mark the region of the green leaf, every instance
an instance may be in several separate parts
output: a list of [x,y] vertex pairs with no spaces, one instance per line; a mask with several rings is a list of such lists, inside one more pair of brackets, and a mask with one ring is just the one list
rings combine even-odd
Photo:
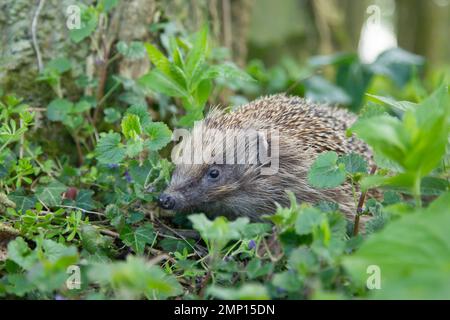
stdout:
[[131,41],[129,45],[122,41],[120,41],[117,45],[116,47],[118,52],[122,54],[126,59],[131,60],[136,60],[144,58],[146,54],[146,49],[143,43],[138,41]]
[[95,30],[97,26],[98,20],[98,14],[94,7],[90,7],[88,8],[83,8],[81,12],[81,27],[78,29],[73,29],[69,31],[70,39],[76,43],[80,42],[91,35]]
[[252,283],[246,283],[238,288],[225,288],[214,285],[210,286],[207,290],[207,294],[217,298],[227,300],[268,300],[269,296],[266,287],[260,284]]
[[107,13],[117,6],[119,0],[101,0],[100,5],[101,3],[102,10]]
[[450,283],[442,279],[450,279],[450,233],[448,229],[450,222],[450,193],[447,192],[434,202],[426,209],[417,211],[390,223],[378,233],[371,236],[354,255],[344,258],[343,264],[357,282],[364,285],[370,275],[367,271],[369,266],[379,266],[381,273],[381,289],[370,291],[371,297],[381,299],[447,299],[450,295]]
[[171,69],[170,67],[171,63],[170,62],[167,58],[161,51],[151,44],[149,43],[145,43],[145,45],[144,45],[150,60],[160,71],[170,78],[172,77]]
[[247,264],[246,268],[246,272],[249,278],[249,279],[253,279],[264,276],[271,272],[273,268],[273,264],[272,263],[268,263],[262,264],[261,259],[255,258],[254,258]]
[[157,69],[154,69],[139,79],[138,82],[144,89],[148,89],[156,92],[164,94],[171,97],[183,97],[187,98],[189,93],[174,80],[163,73]]
[[226,218],[221,216],[212,221],[207,218],[204,214],[193,214],[188,217],[193,224],[193,228],[197,230],[205,241],[210,241],[215,249],[219,250],[225,246],[230,240],[239,239],[241,234],[246,226],[249,222],[250,219],[241,217],[232,222],[228,222]]
[[189,52],[186,58],[186,72],[188,79],[193,79],[198,78],[200,73],[201,67],[204,63],[206,59],[206,55],[208,50],[208,28],[206,24],[196,35],[196,38],[192,48]]
[[105,116],[104,118],[105,122],[110,123],[114,123],[118,121],[121,117],[120,111],[114,108],[105,108],[104,111]]
[[385,115],[358,120],[351,128],[351,131],[357,134],[359,138],[360,138],[370,145],[374,150],[376,152],[386,157],[399,163],[402,163],[407,150],[405,139],[406,132],[405,134],[401,121],[396,118]]
[[314,229],[320,226],[325,219],[325,215],[317,209],[311,207],[307,207],[302,209],[299,213],[295,225],[295,229],[298,235],[304,235],[313,233]]
[[272,280],[273,285],[278,288],[291,292],[297,292],[301,290],[303,285],[299,278],[297,274],[289,271],[285,271],[280,273],[275,274]]
[[33,195],[27,195],[22,191],[16,191],[8,194],[8,198],[15,203],[17,212],[20,212],[24,213],[25,211],[34,207],[37,200],[35,196]]
[[230,62],[229,62],[209,67],[204,77],[205,78],[213,79],[217,78],[228,79],[234,79],[244,81],[256,81],[249,74],[239,68],[234,64]]
[[362,173],[367,173],[367,163],[365,159],[361,156],[357,154],[353,153],[350,154],[342,156],[338,159],[337,164],[343,163],[345,167],[346,172],[351,173],[349,174]]
[[65,99],[61,99],[57,98],[59,99],[55,99],[48,105],[47,110],[47,116],[49,120],[54,121],[61,121],[65,120],[68,115],[72,110],[73,106],[73,103]]
[[36,251],[32,251],[22,237],[18,237],[8,243],[8,253],[7,258],[12,261],[13,261],[25,270],[31,269],[38,261],[38,256]]
[[179,295],[184,291],[174,276],[166,274],[157,266],[151,265],[142,258],[128,255],[126,261],[120,261],[112,263],[94,265],[90,270],[88,276],[92,281],[99,282],[104,285],[108,284],[115,289],[117,298],[128,299],[138,299],[144,296],[148,299],[166,299],[170,297]]
[[423,57],[414,54],[406,51],[400,48],[395,48],[386,51],[379,55],[376,61],[372,64],[368,66],[373,73],[387,76],[393,80],[398,86],[402,87],[411,79],[414,69],[422,67],[425,61]]
[[410,109],[414,109],[417,105],[418,104],[407,101],[397,101],[393,99],[388,97],[384,97],[370,94],[366,94],[367,96],[371,98],[377,102],[381,102],[393,108],[393,109],[401,114]]
[[126,146],[126,152],[127,156],[131,158],[135,157],[141,153],[144,149],[144,142],[140,139],[136,139],[138,140],[133,140],[128,142]]
[[36,197],[41,201],[48,207],[53,207],[61,204],[62,198],[62,194],[67,190],[67,186],[56,180],[53,180],[50,184],[43,186],[39,186],[36,190]]
[[313,76],[305,81],[306,93],[306,98],[319,102],[336,103],[346,105],[350,104],[352,101],[351,97],[341,88],[332,83],[325,79],[319,76]]
[[142,105],[132,105],[126,110],[126,114],[132,114],[138,116],[141,126],[145,128],[151,121],[147,107],[148,106]]
[[117,133],[113,133],[100,133],[100,139],[97,145],[96,150],[96,155],[97,159],[100,163],[109,164],[116,164],[121,162],[125,157],[126,153],[125,148],[121,143],[121,135]]
[[145,144],[147,148],[153,151],[157,151],[164,147],[171,141],[172,137],[172,132],[165,123],[161,122],[152,122],[145,127],[145,133],[148,135],[149,139]]
[[311,167],[308,173],[308,183],[313,186],[319,188],[334,188],[342,184],[345,180],[345,170],[343,164],[338,165],[337,161],[339,156],[334,152],[327,152],[319,155]]
[[122,130],[123,135],[128,139],[135,139],[140,135],[142,130],[141,127],[140,120],[138,116],[133,114],[126,114],[122,120],[121,124]]
[[155,235],[153,227],[151,224],[148,223],[140,227],[135,230],[128,226],[125,227],[120,234],[120,237],[125,244],[129,246],[138,254],[143,254],[146,245],[151,245],[155,239]]
[[91,210],[95,208],[95,206],[94,202],[92,198],[94,194],[94,190],[84,189],[80,189],[77,194],[75,201],[75,206],[82,209],[87,210]]
[[85,100],[82,100],[78,102],[73,106],[72,111],[76,113],[81,113],[89,110],[92,108],[92,104],[89,102]]
[[70,60],[66,58],[57,58],[50,61],[49,61],[45,67],[45,69],[49,69],[54,71],[58,73],[59,74],[61,74],[71,69],[72,65]]

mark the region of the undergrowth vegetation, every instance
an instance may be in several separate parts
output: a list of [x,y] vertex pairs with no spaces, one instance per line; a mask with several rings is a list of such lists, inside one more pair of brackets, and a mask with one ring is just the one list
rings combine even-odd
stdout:
[[[179,30],[168,32],[168,23],[152,26],[159,39],[155,43],[119,42],[109,60],[103,62],[108,78],[72,77],[72,57],[58,57],[48,62],[36,81],[45,82],[55,95],[47,105],[36,106],[11,92],[0,92],[0,297],[60,299],[174,299],[264,299],[445,298],[450,296],[450,273],[450,232],[449,153],[450,109],[449,94],[445,76],[432,70],[424,80],[422,58],[399,49],[386,50],[373,64],[362,64],[354,53],[315,57],[301,63],[286,58],[275,67],[267,67],[260,61],[251,61],[242,69],[227,59],[226,51],[209,41],[207,26],[192,35]],[[265,217],[264,222],[252,223],[245,217],[229,222],[224,216],[211,220],[202,213],[173,216],[156,208],[156,197],[168,183],[173,166],[169,159],[172,129],[176,127],[191,127],[196,120],[202,119],[209,105],[221,104],[234,107],[259,96],[278,92],[283,92],[343,106],[359,114],[359,119],[348,131],[365,141],[374,151],[376,165],[370,165],[358,154],[339,155],[331,151],[320,155],[309,171],[308,182],[316,188],[333,188],[350,180],[358,211],[356,221],[346,221],[336,203],[299,204],[292,195],[290,208],[279,207],[274,215]],[[111,7],[101,5],[83,10],[83,28],[70,33],[73,42],[94,41],[98,17]],[[115,74],[115,62],[150,58],[151,70],[136,81]],[[64,86],[69,79],[78,86],[78,96],[67,95]],[[368,196],[367,189],[381,189],[382,197],[375,199]],[[380,285],[372,277],[379,271]],[[359,221],[367,220],[363,233]]]

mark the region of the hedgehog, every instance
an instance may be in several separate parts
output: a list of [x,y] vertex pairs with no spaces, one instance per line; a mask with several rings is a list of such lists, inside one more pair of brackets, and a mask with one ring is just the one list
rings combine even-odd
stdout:
[[176,165],[169,185],[159,197],[158,202],[163,209],[186,213],[202,212],[210,216],[225,216],[231,219],[244,216],[254,221],[261,220],[262,216],[275,213],[277,206],[290,206],[288,190],[292,192],[299,203],[317,204],[321,201],[337,202],[341,211],[350,219],[354,217],[356,210],[351,185],[347,183],[337,188],[329,189],[317,189],[308,184],[307,174],[316,157],[322,152],[331,151],[341,154],[354,152],[371,159],[371,152],[367,145],[353,136],[347,137],[346,130],[356,121],[356,116],[348,111],[327,105],[316,104],[299,97],[278,94],[260,98],[228,113],[215,108],[190,131],[183,131],[175,140],[182,138],[181,142],[172,149],[172,160]]

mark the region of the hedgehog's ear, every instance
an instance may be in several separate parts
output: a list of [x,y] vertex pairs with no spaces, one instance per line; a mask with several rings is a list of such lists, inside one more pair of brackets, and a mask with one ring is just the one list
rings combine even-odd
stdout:
[[257,133],[258,157],[258,161],[261,165],[265,165],[266,164],[270,149],[269,141],[265,132],[258,129]]

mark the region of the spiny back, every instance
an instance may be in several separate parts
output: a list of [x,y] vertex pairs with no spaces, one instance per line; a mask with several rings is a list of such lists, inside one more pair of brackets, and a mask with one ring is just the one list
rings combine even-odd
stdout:
[[312,150],[318,153],[331,150],[340,153],[356,152],[365,155],[370,159],[370,152],[366,145],[357,139],[346,136],[346,130],[357,120],[355,115],[345,110],[325,105],[319,105],[298,97],[292,97],[280,94],[260,98],[240,107],[233,112],[219,115],[214,113],[209,117],[209,125],[216,128],[223,128],[272,127],[298,141],[299,150]]

